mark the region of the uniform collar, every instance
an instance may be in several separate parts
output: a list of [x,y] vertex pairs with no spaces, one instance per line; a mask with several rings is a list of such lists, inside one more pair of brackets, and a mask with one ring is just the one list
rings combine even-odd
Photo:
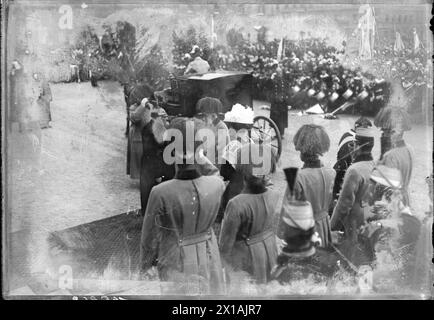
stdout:
[[400,140],[395,143],[395,148],[403,147],[407,145],[405,144],[404,140]]
[[221,120],[218,118],[217,118],[213,120],[212,124],[215,126],[217,126],[220,122]]
[[305,162],[304,163],[303,169],[306,168],[321,168],[322,166],[320,159],[312,159],[314,160],[309,160]]
[[373,159],[372,154],[370,153],[364,153],[366,154],[361,154],[355,157],[354,161],[352,162],[354,163],[362,161],[372,161]]
[[201,173],[195,168],[181,169],[180,170],[178,166],[178,169],[175,175],[175,179],[184,180],[193,180],[198,178],[201,177]]

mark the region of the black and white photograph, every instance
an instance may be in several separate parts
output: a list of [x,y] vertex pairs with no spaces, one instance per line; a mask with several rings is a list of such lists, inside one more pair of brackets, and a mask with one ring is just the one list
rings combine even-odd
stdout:
[[[431,0],[160,0],[4,0],[1,5],[2,238],[2,298],[9,300],[40,299],[94,300],[203,299],[391,299],[432,300],[434,296],[433,237],[433,47]],[[261,304],[235,305],[198,311],[197,317],[222,312],[242,316],[261,315]],[[178,304],[169,310],[172,315],[193,315],[185,306]]]

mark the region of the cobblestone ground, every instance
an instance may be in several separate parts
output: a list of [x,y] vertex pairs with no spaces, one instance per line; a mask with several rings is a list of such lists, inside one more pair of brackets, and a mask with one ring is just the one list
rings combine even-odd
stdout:
[[[11,289],[22,287],[28,280],[23,280],[23,274],[46,274],[48,257],[47,237],[50,232],[69,228],[113,216],[139,208],[140,200],[137,180],[131,180],[126,174],[126,149],[127,141],[124,135],[125,123],[125,110],[122,88],[114,82],[100,82],[100,86],[96,88],[91,87],[90,83],[52,84],[53,101],[51,107],[53,121],[52,128],[21,133],[14,126],[7,136],[7,220],[12,258],[9,265],[15,272],[11,282]],[[289,113],[289,127],[286,131],[283,142],[283,150],[280,166],[273,179],[274,187],[283,195],[286,184],[281,168],[292,166],[300,166],[299,154],[294,149],[292,139],[299,126],[308,123],[316,123],[324,126],[329,134],[332,142],[330,150],[323,158],[325,165],[333,166],[336,156],[339,137],[354,124],[356,116],[342,115],[336,120],[326,120],[316,115],[298,115],[296,110]],[[415,125],[405,138],[415,151],[415,168],[410,187],[410,192],[414,213],[420,214],[428,210],[429,203],[428,192],[424,179],[431,172],[432,146],[432,123],[428,126],[423,124]],[[255,100],[255,113],[269,115],[268,111],[261,107],[269,104]],[[373,157],[379,158],[379,133],[377,134]]]

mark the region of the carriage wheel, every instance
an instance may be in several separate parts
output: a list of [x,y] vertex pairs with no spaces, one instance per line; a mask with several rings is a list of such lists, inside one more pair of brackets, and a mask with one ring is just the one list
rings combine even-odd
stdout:
[[282,141],[280,133],[274,121],[267,117],[263,116],[256,116],[254,119],[253,126],[251,130],[251,137],[255,142],[268,144],[277,151],[278,158],[280,158],[282,150]]

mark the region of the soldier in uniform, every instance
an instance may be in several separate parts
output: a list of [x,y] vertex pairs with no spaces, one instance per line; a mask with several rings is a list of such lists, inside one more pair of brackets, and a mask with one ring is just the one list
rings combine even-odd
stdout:
[[374,145],[374,136],[372,128],[360,127],[356,129],[353,164],[348,169],[345,175],[342,189],[332,215],[331,222],[331,230],[337,230],[341,223],[344,229],[345,244],[342,249],[347,252],[347,257],[351,260],[353,260],[357,243],[357,230],[364,222],[364,208],[369,201],[370,193],[370,181],[371,173],[374,167],[374,161],[371,153]]
[[[328,151],[330,144],[330,140],[323,127],[316,125],[310,124],[308,125],[303,125],[296,133],[293,140],[296,150],[301,152],[300,158],[304,163],[303,168],[298,172],[294,188],[295,200],[306,201],[311,202],[315,223],[315,229],[318,233],[322,241],[322,247],[328,247],[331,243],[331,233],[329,215],[328,216],[329,207],[332,201],[332,191],[336,172],[331,168],[325,167],[318,158]],[[287,189],[284,201],[289,200],[289,194]]]
[[290,98],[290,89],[289,82],[283,73],[282,68],[278,66],[275,73],[271,77],[271,83],[272,81],[271,90],[271,98],[270,117],[276,124],[283,139],[285,129],[288,127],[288,102]]
[[402,179],[402,188],[401,190],[403,198],[403,204],[406,206],[410,206],[409,193],[408,189],[413,169],[413,152],[403,139],[404,131],[409,130],[410,126],[406,126],[402,121],[397,123],[391,131],[391,135],[392,149],[385,153],[380,163],[381,163],[389,167],[398,169],[400,171]]
[[[273,228],[273,222],[278,212],[277,206],[279,195],[276,191],[267,188],[267,175],[275,171],[275,159],[272,150],[265,145],[251,144],[246,144],[237,151],[237,170],[242,173],[244,184],[243,191],[228,202],[225,212],[220,234],[219,245],[223,259],[226,264],[227,268],[246,271],[259,283],[264,283],[270,280],[270,274],[277,258],[277,250]],[[250,163],[241,163],[243,153],[248,153]],[[262,152],[264,156],[259,159],[252,159]]]
[[352,152],[354,148],[355,138],[355,132],[357,128],[362,127],[372,127],[372,124],[370,120],[364,117],[360,117],[355,123],[353,128],[347,132],[343,134],[339,142],[337,157],[337,161],[333,167],[336,171],[336,175],[333,190],[333,199],[337,201],[342,185],[343,181],[346,171],[352,163]]
[[206,61],[201,58],[202,54],[202,50],[196,45],[195,45],[190,53],[193,60],[188,64],[187,68],[184,73],[184,74],[188,75],[189,74],[195,74],[193,73],[202,74],[207,73],[210,69],[210,67],[207,61]]
[[[156,264],[161,281],[170,281],[181,286],[179,294],[193,293],[188,289],[193,289],[195,294],[220,294],[224,293],[223,273],[217,241],[212,226],[217,214],[224,189],[224,184],[220,177],[212,176],[202,176],[197,163],[189,164],[191,155],[196,153],[198,145],[194,145],[194,150],[186,150],[175,154],[182,164],[176,164],[176,174],[174,179],[162,183],[152,189],[143,222],[140,250],[140,261],[142,271],[146,271]],[[192,121],[187,118],[179,118],[172,121],[172,127],[181,131],[185,138],[187,127]]]

